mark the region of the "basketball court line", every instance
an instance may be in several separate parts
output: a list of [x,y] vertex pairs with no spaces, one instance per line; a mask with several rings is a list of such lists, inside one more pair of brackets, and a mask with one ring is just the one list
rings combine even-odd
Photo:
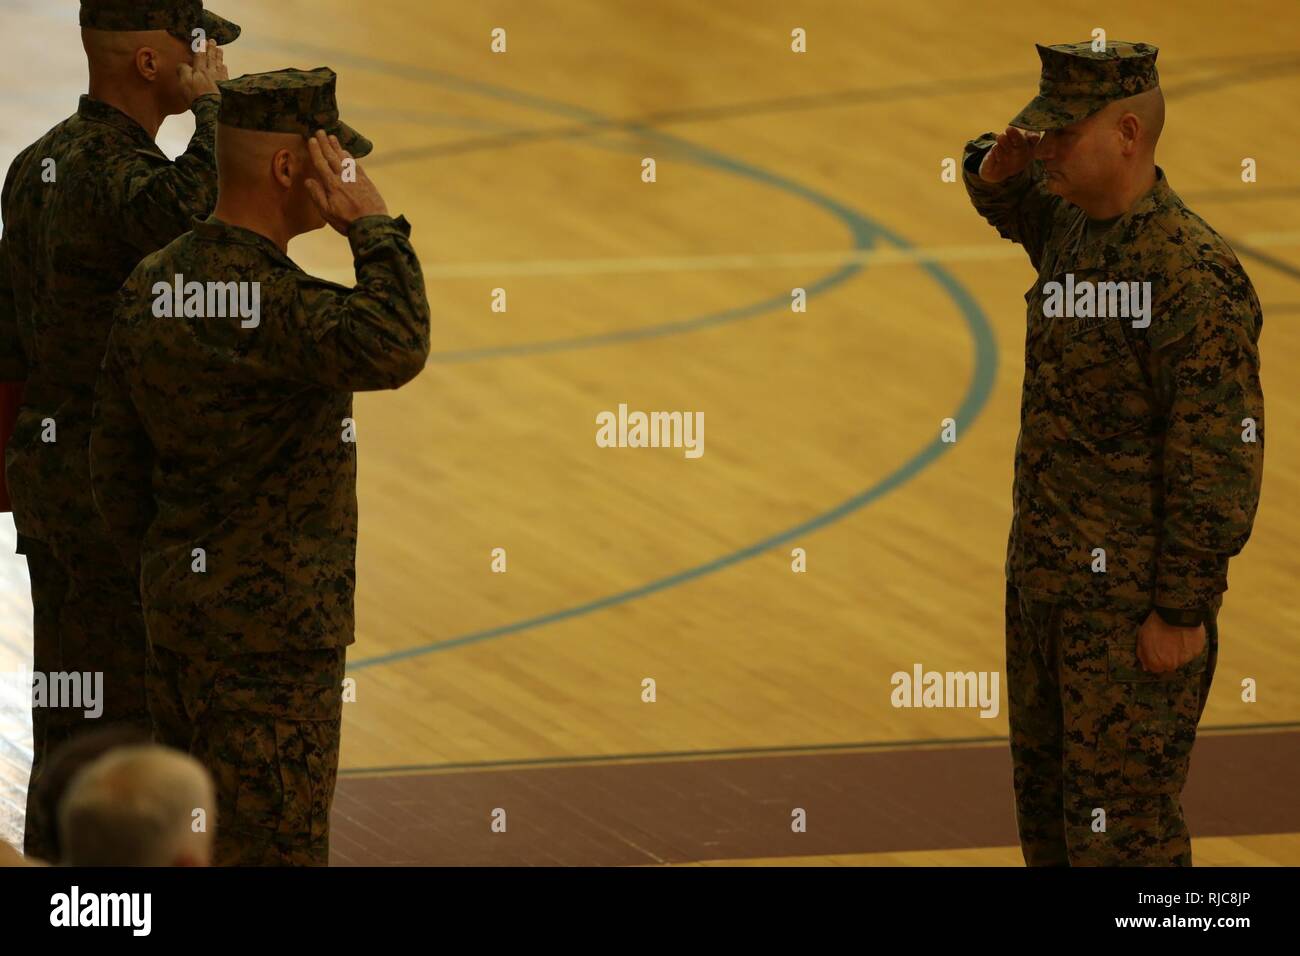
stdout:
[[[534,259],[464,262],[423,267],[425,279],[444,280],[501,277],[562,277],[690,272],[695,271],[758,271],[806,266],[855,264],[863,266],[914,265],[927,262],[948,263],[1023,260],[1026,254],[1015,244],[975,243],[971,244],[852,250],[824,250],[784,253],[720,253],[692,256],[626,257],[593,257],[566,259]],[[1250,256],[1259,257],[1256,249],[1300,247],[1300,231],[1274,231],[1247,234],[1243,239],[1224,239]],[[1291,265],[1278,261],[1278,268],[1292,269]],[[349,275],[346,270],[337,270],[337,276]]]
[[[743,759],[751,757],[808,755],[823,753],[865,753],[893,750],[1010,745],[1008,736],[989,736],[958,738],[924,738],[892,741],[838,742],[815,744],[746,747],[705,750],[663,751],[617,754],[602,754],[421,764],[409,764],[374,767],[340,768],[338,774],[350,776],[385,775],[405,773],[431,774],[524,769],[532,767],[559,767],[610,764],[727,759]],[[1197,735],[1224,735],[1300,729],[1300,720],[1247,724],[1198,726]]]
[[[1017,843],[1010,748],[1005,740],[997,746],[904,748],[749,754],[740,759],[711,757],[633,762],[491,768],[488,772],[346,775],[339,779],[334,814],[338,862],[359,865],[419,864],[610,865],[714,859],[773,858],[1011,846]],[[1182,802],[1196,839],[1300,832],[1300,805],[1291,800],[1297,780],[1300,731],[1199,735],[1192,772]],[[486,819],[493,808],[510,808],[514,840],[502,840],[490,833]],[[802,808],[817,825],[795,831],[790,825],[792,808]],[[411,813],[411,808],[438,805],[437,814]]]
[[[488,136],[394,151],[376,159],[371,165],[384,165],[418,158],[441,157],[547,141],[556,141],[621,131],[640,131],[649,126],[672,125],[822,109],[878,102],[889,102],[992,91],[1025,84],[1024,70],[1006,74],[915,82],[886,87],[861,88],[790,97],[645,113],[636,117],[537,129],[500,130]],[[1197,59],[1193,64],[1254,59],[1250,71],[1204,77],[1166,91],[1171,95],[1192,95],[1237,83],[1271,78],[1300,68],[1300,60],[1293,51],[1275,53],[1283,59],[1275,63],[1264,63],[1247,55]]]
[[[718,571],[838,520],[914,477],[947,449],[938,438],[899,469],[874,486],[819,517],[710,562],[604,598],[508,624],[357,661],[351,668],[362,669],[525,631],[632,601]],[[589,123],[609,122],[594,111],[420,67],[354,56],[298,43],[299,50],[324,53],[364,69],[505,100],[542,111],[578,117]],[[688,158],[802,195],[842,217],[846,213],[853,217],[857,253],[864,251],[873,233],[905,251],[913,248],[905,240],[854,211],[788,180],[661,132],[634,125],[638,132],[683,150]],[[479,360],[612,344],[717,325],[766,310],[763,304],[680,322],[589,337],[442,354],[438,361]],[[987,396],[996,370],[996,351],[986,319],[968,292],[934,261],[919,262],[960,304],[976,339],[977,364],[973,383],[955,418],[973,423]],[[988,337],[987,349],[980,348],[978,322]],[[989,362],[987,381],[981,379],[986,351]],[[1212,88],[1212,84],[1202,83],[1195,92]],[[785,305],[785,295],[769,301]],[[1240,74],[1244,82],[1259,73]]]

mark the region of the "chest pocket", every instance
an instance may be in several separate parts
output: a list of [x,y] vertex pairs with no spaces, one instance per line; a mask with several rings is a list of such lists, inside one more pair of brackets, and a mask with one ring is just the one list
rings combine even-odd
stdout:
[[1111,438],[1149,426],[1154,411],[1149,386],[1119,323],[1132,320],[1124,318],[1077,318],[1062,320],[1064,335],[1060,366],[1068,417],[1085,435],[1094,439]]

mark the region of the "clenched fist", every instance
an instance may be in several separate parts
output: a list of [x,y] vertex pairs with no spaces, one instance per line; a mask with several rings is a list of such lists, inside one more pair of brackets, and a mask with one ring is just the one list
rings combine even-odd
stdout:
[[1172,672],[1199,655],[1205,648],[1207,641],[1206,627],[1202,624],[1192,628],[1167,624],[1153,609],[1139,629],[1137,655],[1144,668],[1150,672],[1160,674]]

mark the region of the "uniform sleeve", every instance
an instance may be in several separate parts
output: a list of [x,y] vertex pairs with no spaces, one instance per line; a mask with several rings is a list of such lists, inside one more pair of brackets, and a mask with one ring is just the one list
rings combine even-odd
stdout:
[[996,135],[991,132],[967,143],[963,159],[963,180],[975,210],[1005,238],[1024,246],[1035,269],[1039,268],[1043,251],[1048,241],[1057,210],[1063,200],[1051,193],[1043,182],[1039,165],[1031,162],[1025,170],[998,183],[987,183],[978,176],[978,164],[986,153],[996,142]]
[[293,275],[285,315],[269,316],[268,340],[276,355],[276,363],[288,378],[341,391],[365,391],[397,388],[414,378],[426,365],[430,346],[430,315],[421,268],[409,239],[410,227],[403,217],[369,216],[354,222],[348,236],[354,255],[357,285],[351,290],[300,274]]
[[26,363],[19,335],[12,280],[10,274],[8,245],[4,236],[0,234],[0,382],[24,382],[27,377]]
[[191,107],[196,119],[196,128],[186,151],[173,162],[160,155],[153,156],[142,151],[135,156],[125,175],[124,189],[116,192],[123,202],[120,235],[142,258],[190,229],[192,217],[208,215],[215,206],[217,191],[215,140],[220,98],[217,94],[208,94],[195,100]]
[[[21,382],[27,379],[26,362],[20,339],[11,270],[9,246],[7,233],[0,233],[0,382]],[[0,203],[4,209],[9,209],[10,184],[17,164],[16,160],[7,176]]]
[[154,516],[155,508],[151,485],[154,450],[130,396],[127,372],[127,358],[118,344],[116,328],[110,337],[103,365],[97,383],[90,444],[90,464],[93,494],[97,508],[127,567],[138,575],[142,540]]
[[1163,454],[1163,524],[1154,603],[1165,608],[1189,610],[1205,608],[1227,585],[1227,560],[1241,551],[1250,535],[1260,495],[1264,446],[1264,412],[1257,343],[1262,321],[1254,291],[1243,272],[1216,262],[1200,262],[1183,274],[1187,280],[1162,317],[1153,315],[1152,339],[1156,384],[1167,424]]

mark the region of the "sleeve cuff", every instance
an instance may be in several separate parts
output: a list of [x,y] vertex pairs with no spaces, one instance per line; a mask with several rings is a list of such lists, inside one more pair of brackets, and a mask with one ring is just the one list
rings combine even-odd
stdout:
[[1199,609],[1180,609],[1155,606],[1155,611],[1166,624],[1179,627],[1196,627],[1203,623],[1205,613]]
[[1166,547],[1160,554],[1157,573],[1154,604],[1156,608],[1183,609],[1195,608],[1200,609],[1210,606],[1227,587],[1226,580],[1227,558],[1216,554],[1198,555],[1183,553]]
[[221,98],[219,94],[212,93],[202,95],[194,100],[191,105],[191,110],[196,118],[196,125],[210,124],[215,125],[217,121],[221,103]]
[[965,171],[972,177],[978,179],[980,167],[986,154],[991,148],[993,144],[984,142],[984,137],[968,146],[964,160]]
[[410,237],[411,226],[404,216],[392,217],[385,215],[370,215],[355,220],[349,228],[348,238],[355,254],[359,254],[397,233],[405,239]]

